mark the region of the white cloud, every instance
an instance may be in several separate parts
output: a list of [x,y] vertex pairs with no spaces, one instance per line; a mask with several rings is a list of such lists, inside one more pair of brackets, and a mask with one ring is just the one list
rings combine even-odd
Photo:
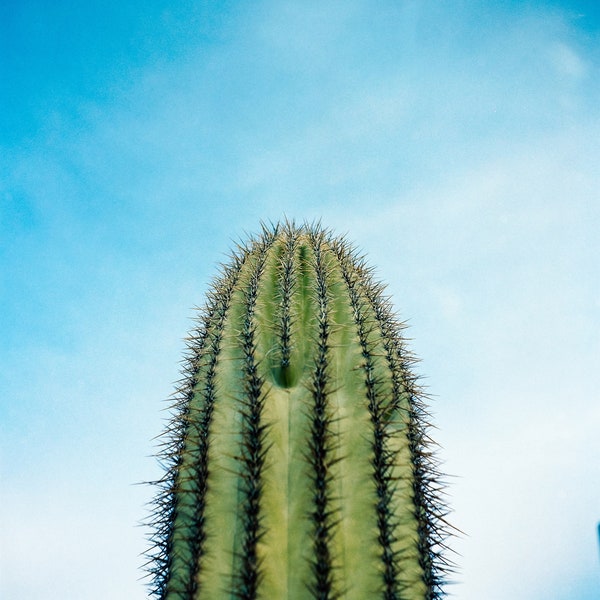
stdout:
[[550,56],[553,62],[555,69],[561,74],[578,81],[585,77],[588,72],[588,68],[581,56],[576,50],[567,44],[562,42],[558,42],[553,45],[550,50]]

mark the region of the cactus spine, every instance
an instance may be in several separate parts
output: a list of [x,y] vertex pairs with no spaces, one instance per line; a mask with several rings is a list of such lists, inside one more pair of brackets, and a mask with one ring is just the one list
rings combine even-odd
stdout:
[[261,236],[240,247],[213,286],[195,332],[188,340],[189,354],[181,386],[176,395],[173,416],[165,434],[163,455],[166,471],[157,497],[150,568],[155,596],[163,600],[240,599],[440,599],[447,564],[441,552],[446,531],[436,462],[430,450],[423,397],[410,370],[413,359],[405,349],[400,325],[366,264],[345,241],[316,226],[287,223],[263,230]]

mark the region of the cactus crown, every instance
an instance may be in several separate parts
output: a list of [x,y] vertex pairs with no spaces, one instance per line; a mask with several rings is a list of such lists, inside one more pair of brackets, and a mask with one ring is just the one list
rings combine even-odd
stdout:
[[155,503],[149,567],[155,596],[162,599],[358,599],[440,598],[449,565],[443,554],[447,530],[437,462],[433,454],[424,395],[410,369],[414,359],[404,346],[402,329],[370,268],[348,243],[315,225],[286,224],[263,228],[261,236],[239,247],[212,286],[188,345],[184,376],[174,398],[172,418],[164,434],[161,457],[165,470]]

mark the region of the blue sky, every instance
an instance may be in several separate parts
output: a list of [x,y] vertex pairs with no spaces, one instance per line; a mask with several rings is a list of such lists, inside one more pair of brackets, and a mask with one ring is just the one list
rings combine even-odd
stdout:
[[455,541],[459,573],[448,591],[458,600],[590,600],[600,595],[600,560],[596,527],[600,517],[600,267],[600,10],[596,2],[422,1],[96,2],[5,0],[0,8],[0,407],[1,426],[0,593],[5,598],[143,599],[139,554],[147,548],[140,522],[153,490],[134,483],[158,477],[152,439],[164,426],[163,400],[172,392],[192,314],[234,241],[258,230],[260,220],[316,220],[357,242],[388,286],[398,313],[410,323],[411,349],[423,359],[418,368],[431,392],[442,457],[451,482],[452,522],[469,535]]

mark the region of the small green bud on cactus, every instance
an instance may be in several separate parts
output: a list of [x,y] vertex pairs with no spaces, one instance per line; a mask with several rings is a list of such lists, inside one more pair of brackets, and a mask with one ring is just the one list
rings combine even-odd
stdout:
[[410,370],[413,359],[404,346],[401,329],[370,270],[346,242],[315,226],[286,224],[263,230],[262,235],[239,249],[214,284],[194,335],[188,340],[189,354],[183,382],[175,400],[173,417],[166,431],[162,457],[166,468],[156,506],[150,568],[155,596],[163,600],[278,599],[439,599],[448,565],[441,553],[446,532],[437,465],[431,453],[423,397]]

